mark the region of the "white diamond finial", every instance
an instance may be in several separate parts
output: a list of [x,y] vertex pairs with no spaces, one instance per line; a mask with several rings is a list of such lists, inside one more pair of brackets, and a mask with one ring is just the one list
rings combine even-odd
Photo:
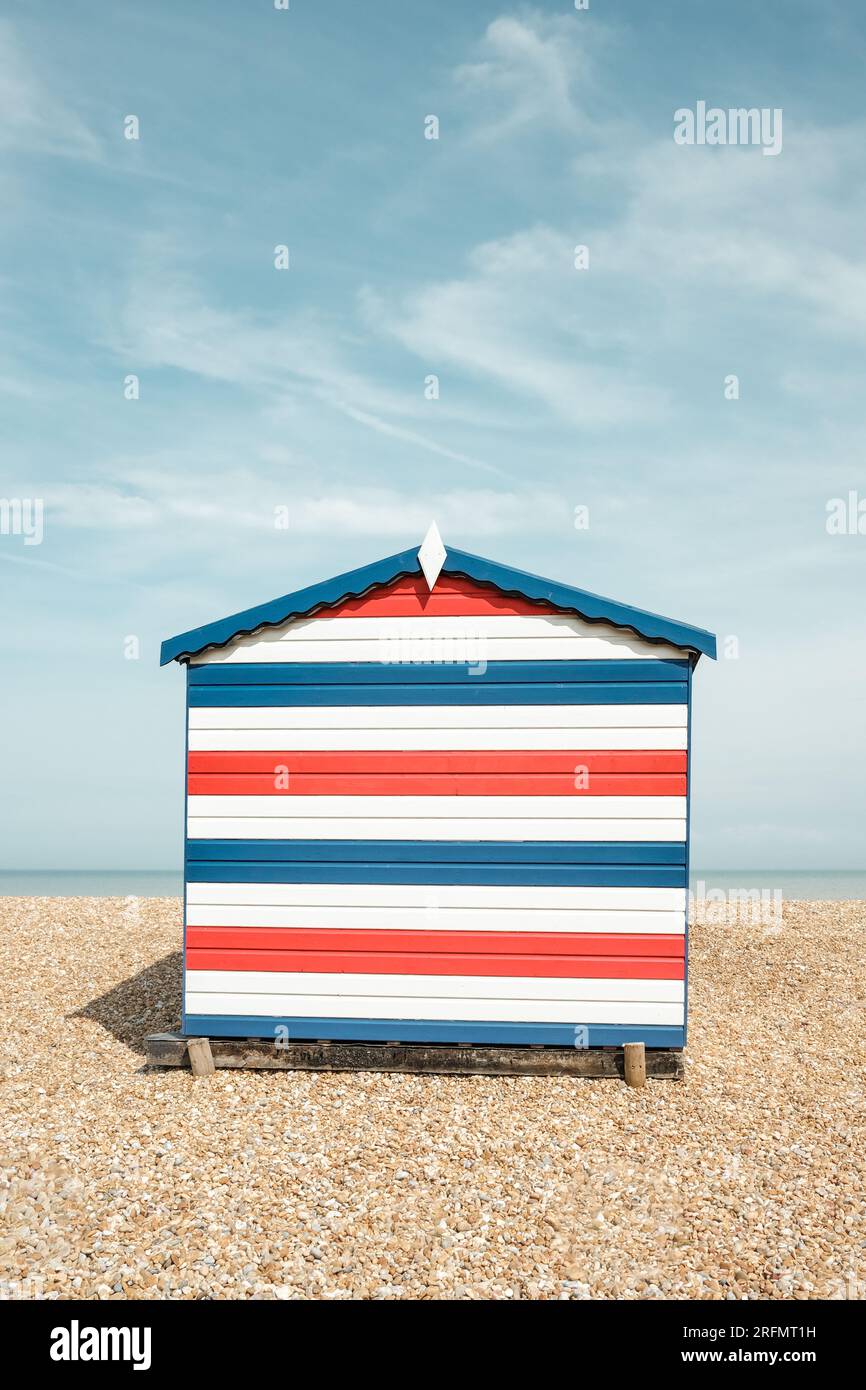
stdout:
[[432,591],[447,557],[447,554],[435,520],[430,525],[418,552],[418,558],[430,591]]

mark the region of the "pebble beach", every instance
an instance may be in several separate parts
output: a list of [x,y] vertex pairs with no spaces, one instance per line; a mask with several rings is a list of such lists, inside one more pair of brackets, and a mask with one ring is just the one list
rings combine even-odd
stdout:
[[689,1034],[684,1081],[652,1081],[639,1091],[612,1080],[219,1071],[208,1079],[144,1066],[144,1035],[179,1028],[181,910],[175,898],[0,898],[3,1097],[0,1120],[0,1298],[106,1299],[837,1299],[866,1297],[866,1052],[866,902],[786,902],[781,923],[723,922],[693,925],[690,932]]

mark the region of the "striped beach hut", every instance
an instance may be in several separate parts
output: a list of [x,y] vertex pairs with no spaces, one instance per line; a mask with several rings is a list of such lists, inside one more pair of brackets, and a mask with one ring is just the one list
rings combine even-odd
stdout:
[[184,1033],[225,1037],[614,1046],[630,1041],[674,1049],[685,1043],[690,708],[693,671],[701,655],[715,656],[715,638],[709,632],[444,546],[434,525],[421,545],[167,640],[161,659],[184,664],[187,680]]

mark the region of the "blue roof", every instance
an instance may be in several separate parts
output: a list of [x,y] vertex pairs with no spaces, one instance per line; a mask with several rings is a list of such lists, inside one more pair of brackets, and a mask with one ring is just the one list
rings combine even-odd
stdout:
[[[631,630],[646,640],[664,642],[716,658],[716,637],[708,631],[593,594],[579,588],[536,576],[459,550],[449,549],[441,573],[461,576],[540,603],[575,613],[588,620],[604,622]],[[303,617],[401,577],[421,572],[417,546],[357,569],[165,640],[161,650],[161,664],[197,655],[208,647],[221,646],[237,637]]]

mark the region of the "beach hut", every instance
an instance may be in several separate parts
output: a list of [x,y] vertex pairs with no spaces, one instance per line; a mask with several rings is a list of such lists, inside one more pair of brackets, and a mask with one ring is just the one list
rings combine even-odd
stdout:
[[444,546],[434,526],[416,547],[167,640],[161,660],[183,663],[188,680],[183,1033],[221,1038],[615,1047],[631,1041],[667,1050],[685,1045],[690,713],[693,672],[701,655],[715,656],[715,638],[704,630]]

